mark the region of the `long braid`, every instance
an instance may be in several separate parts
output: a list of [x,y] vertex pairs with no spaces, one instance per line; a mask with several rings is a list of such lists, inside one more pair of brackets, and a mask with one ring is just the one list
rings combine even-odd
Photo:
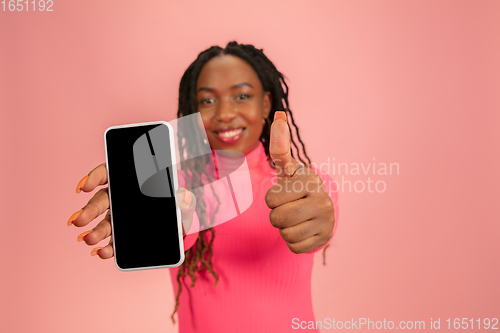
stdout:
[[[290,107],[288,97],[289,90],[283,74],[278,71],[274,65],[264,54],[262,49],[256,49],[253,45],[239,44],[234,41],[228,43],[225,50],[218,46],[213,46],[199,54],[197,58],[188,68],[182,77],[179,89],[179,102],[177,116],[178,118],[198,112],[196,102],[196,84],[202,68],[208,61],[217,56],[228,54],[236,56],[250,64],[259,77],[264,91],[271,93],[271,110],[269,115],[265,120],[260,140],[263,145],[268,161],[272,168],[276,168],[270,156],[269,149],[271,120],[275,112],[285,110],[291,122],[290,131],[291,142],[297,153],[291,152],[292,158],[296,156],[303,164],[310,165],[311,161],[306,152],[304,143],[301,138]],[[192,282],[191,287],[195,284],[196,271],[207,269],[214,277],[216,286],[219,276],[213,271],[212,260],[213,253],[212,249],[215,236],[214,228],[200,231],[195,245],[185,252],[185,260],[180,267],[177,275],[178,289],[175,308],[171,318],[175,324],[174,315],[178,308],[181,289],[181,279],[189,274]],[[200,176],[203,172],[210,180],[210,175],[205,171],[208,159],[200,163],[200,159],[195,159],[198,161],[187,165],[188,169],[194,170],[192,183],[197,189],[195,195],[197,199],[196,211],[200,220],[201,225],[208,227],[205,204],[203,198],[203,191]],[[181,155],[185,149],[192,152],[197,149],[189,144],[191,143],[179,141]],[[292,134],[292,126],[295,130],[296,136],[302,150],[305,159],[301,156],[299,147]],[[212,215],[212,220],[219,209],[220,201],[216,194],[217,206]],[[211,237],[208,243],[205,234],[211,231]],[[189,183],[192,178],[186,177]]]

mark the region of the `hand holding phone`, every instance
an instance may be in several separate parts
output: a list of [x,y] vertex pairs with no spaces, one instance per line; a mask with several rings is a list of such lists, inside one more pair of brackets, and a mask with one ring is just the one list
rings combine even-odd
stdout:
[[[125,231],[125,236],[130,238],[118,248],[118,253],[122,249],[123,258],[127,260],[121,262],[126,265],[131,253],[133,257],[132,266],[121,267],[117,260],[117,266],[121,269],[127,270],[166,267],[172,267],[183,262],[174,258],[169,258],[165,251],[168,247],[165,242],[167,238],[158,233],[158,227],[165,227],[170,228],[170,238],[174,239],[177,231],[173,223],[168,224],[146,218],[141,220],[128,219],[134,223],[128,226],[122,222],[119,229]],[[77,216],[70,219],[75,226],[84,227],[107,210],[107,214],[101,222],[89,232],[82,233],[79,237],[89,245],[94,245],[107,238],[112,236],[110,205],[110,197],[108,188],[102,188],[93,197]],[[182,219],[182,223],[177,225],[189,227],[192,219],[196,204],[196,199],[192,193],[184,189],[177,189],[176,198]],[[109,171],[104,163],[92,170],[77,186],[77,194],[81,189],[85,192],[93,191],[97,186],[107,184]],[[111,237],[108,245],[98,249],[95,253],[103,259],[109,259],[115,255],[114,245]],[[165,198],[153,198],[153,202],[158,203],[162,202],[164,205],[150,206],[157,218],[164,219],[169,214],[164,210]],[[152,216],[148,209],[148,204],[142,206],[132,202],[126,209],[131,208],[136,216]],[[179,257],[183,257],[181,239],[177,243],[171,242],[178,250]],[[134,252],[128,252],[129,256],[127,258],[127,250],[135,250],[139,243],[143,245]],[[134,186],[130,183],[121,191],[129,192],[127,186]],[[188,205],[185,198],[190,196],[192,198]],[[158,206],[162,212],[158,216]],[[129,247],[132,243],[135,247]],[[132,230],[132,234],[127,235]]]
[[[89,246],[93,246],[108,238],[108,244],[98,248],[99,250],[93,252],[102,259],[110,259],[114,257],[112,242],[112,231],[110,219],[108,188],[104,187],[94,194],[94,195],[82,209],[82,211],[75,220],[70,219],[73,225],[79,228],[87,226],[105,212],[107,212],[105,216],[94,228],[79,235],[81,239]],[[82,179],[77,187],[77,192],[92,192],[99,186],[107,184],[107,175],[106,164],[102,163],[89,172],[89,174]],[[183,223],[183,235],[184,233],[184,224],[188,228],[193,218],[193,214],[196,207],[196,198],[192,193],[182,188],[177,191],[180,210]],[[182,200],[186,196],[186,192],[191,193],[192,201],[188,204]]]

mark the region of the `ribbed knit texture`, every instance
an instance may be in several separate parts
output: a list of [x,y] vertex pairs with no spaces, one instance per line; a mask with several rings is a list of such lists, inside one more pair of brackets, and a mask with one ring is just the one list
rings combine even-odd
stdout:
[[[206,333],[237,332],[241,333],[272,332],[297,332],[292,327],[292,319],[297,318],[301,321],[314,321],[311,293],[311,277],[314,253],[323,248],[304,254],[295,254],[291,252],[280,235],[278,230],[271,225],[269,219],[270,210],[266,205],[265,196],[270,187],[276,182],[276,172],[270,166],[263,146],[260,142],[258,147],[246,155],[252,183],[253,199],[252,205],[238,217],[215,227],[212,262],[214,271],[220,276],[217,286],[213,287],[215,280],[207,270],[197,272],[195,286],[190,288],[191,280],[188,275],[184,280],[180,297],[178,313],[180,333],[202,332]],[[325,188],[334,204],[336,221],[334,233],[338,224],[338,202],[335,187],[331,182],[332,178],[318,170],[314,170],[324,181]],[[198,234],[185,236],[185,250],[194,245]],[[172,268],[170,271],[175,294],[177,294],[178,286],[176,279],[178,268]],[[212,189],[207,185],[204,192],[208,198]],[[313,329],[308,332],[318,332]]]

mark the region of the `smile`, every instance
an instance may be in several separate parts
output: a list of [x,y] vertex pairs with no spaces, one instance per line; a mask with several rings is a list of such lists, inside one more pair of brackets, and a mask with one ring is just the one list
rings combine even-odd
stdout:
[[215,133],[218,139],[224,143],[232,143],[238,140],[241,136],[244,129],[244,128],[241,127],[239,128],[227,130],[223,130]]

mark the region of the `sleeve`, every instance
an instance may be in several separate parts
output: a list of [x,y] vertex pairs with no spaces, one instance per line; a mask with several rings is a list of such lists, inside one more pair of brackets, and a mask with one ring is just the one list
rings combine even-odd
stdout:
[[196,211],[193,214],[193,222],[189,231],[189,234],[185,235],[183,240],[184,242],[184,251],[188,250],[195,244],[199,234],[200,223]]
[[338,184],[333,180],[331,176],[323,172],[319,169],[311,168],[309,169],[319,175],[322,180],[326,191],[332,201],[334,208],[334,217],[335,219],[332,236],[328,242],[324,245],[313,250],[307,253],[315,253],[323,249],[329,245],[335,234],[338,226],[339,216],[338,193]]

